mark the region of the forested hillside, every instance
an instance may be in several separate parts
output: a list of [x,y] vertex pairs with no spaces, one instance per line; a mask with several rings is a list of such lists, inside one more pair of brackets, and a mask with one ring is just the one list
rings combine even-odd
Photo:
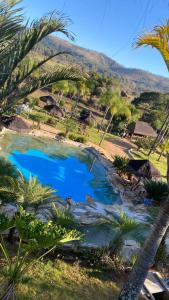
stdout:
[[43,40],[36,50],[37,54],[48,55],[51,51],[62,50],[71,53],[71,55],[59,57],[60,62],[70,61],[75,63],[88,70],[96,71],[103,74],[107,76],[117,76],[120,80],[126,92],[132,95],[139,94],[140,92],[151,91],[159,91],[165,93],[169,92],[169,79],[164,77],[155,75],[145,71],[137,69],[127,68],[119,64],[114,60],[102,53],[80,47],[77,46],[71,43],[53,36],[50,36]]

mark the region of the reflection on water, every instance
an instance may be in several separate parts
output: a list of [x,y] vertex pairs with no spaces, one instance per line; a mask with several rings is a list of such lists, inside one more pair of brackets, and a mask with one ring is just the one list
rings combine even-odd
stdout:
[[96,160],[91,169],[92,162],[94,158],[87,151],[74,147],[58,143],[55,141],[28,136],[8,134],[3,138],[1,138],[0,142],[2,150],[0,155],[4,155],[21,170],[26,178],[29,178],[30,173],[38,177],[41,183],[49,185],[56,190],[58,195],[63,198],[71,197],[76,201],[81,202],[85,202],[86,196],[88,194],[98,201],[107,204],[111,204],[119,200],[119,195],[114,192],[106,179],[106,175],[103,166]]

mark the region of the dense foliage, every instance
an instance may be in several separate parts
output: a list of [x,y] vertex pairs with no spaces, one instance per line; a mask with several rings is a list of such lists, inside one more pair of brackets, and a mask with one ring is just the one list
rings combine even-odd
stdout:
[[142,120],[147,122],[151,124],[155,129],[159,129],[162,125],[164,121],[166,114],[166,108],[169,103],[169,95],[156,92],[143,92],[145,93],[141,93],[139,97],[134,99],[133,103],[135,106],[143,111]]
[[83,77],[78,69],[71,66],[65,66],[57,65],[54,72],[39,72],[39,68],[51,59],[64,53],[56,51],[58,52],[53,53],[39,61],[35,60],[30,60],[29,55],[36,45],[45,37],[54,32],[62,33],[69,38],[73,38],[71,34],[68,30],[68,19],[60,13],[52,13],[43,17],[39,20],[35,20],[30,23],[25,20],[22,13],[22,9],[16,5],[22,1],[17,0],[11,1],[7,1],[3,0],[0,5],[0,26],[1,28],[0,39],[0,98],[1,112],[6,113],[12,110],[19,101],[37,89],[50,85],[52,83],[63,80],[78,80],[83,79]]
[[113,164],[117,171],[117,172],[120,176],[125,175],[129,172],[127,170],[128,162],[129,162],[128,158],[117,155],[115,155],[114,158]]
[[151,181],[146,181],[144,182],[144,186],[146,190],[148,197],[154,200],[155,201],[160,203],[166,200],[168,193],[168,187],[166,183],[165,182],[150,180]]

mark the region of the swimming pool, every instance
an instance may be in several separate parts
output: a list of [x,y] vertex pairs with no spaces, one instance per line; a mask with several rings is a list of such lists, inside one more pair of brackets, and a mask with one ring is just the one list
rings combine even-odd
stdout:
[[0,140],[1,148],[1,155],[5,155],[24,175],[28,179],[30,175],[37,176],[42,184],[48,185],[55,189],[57,195],[64,199],[70,197],[77,202],[86,202],[86,195],[89,195],[99,202],[106,204],[112,204],[120,201],[119,194],[115,192],[107,180],[104,168],[97,159],[93,165],[94,157],[88,152],[86,150],[71,146],[51,140],[15,134],[7,134]]

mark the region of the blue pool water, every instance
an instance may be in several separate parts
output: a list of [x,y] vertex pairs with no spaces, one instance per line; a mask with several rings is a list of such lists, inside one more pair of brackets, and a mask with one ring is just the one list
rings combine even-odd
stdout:
[[17,136],[9,138],[5,143],[8,152],[7,157],[24,175],[28,179],[31,174],[38,177],[40,182],[51,187],[56,190],[57,195],[63,198],[71,197],[78,202],[86,202],[86,195],[90,195],[97,201],[106,204],[111,204],[120,200],[119,194],[115,193],[106,178],[105,170],[98,160],[92,165],[94,157],[91,156],[87,151],[54,142],[43,141],[30,137]]

